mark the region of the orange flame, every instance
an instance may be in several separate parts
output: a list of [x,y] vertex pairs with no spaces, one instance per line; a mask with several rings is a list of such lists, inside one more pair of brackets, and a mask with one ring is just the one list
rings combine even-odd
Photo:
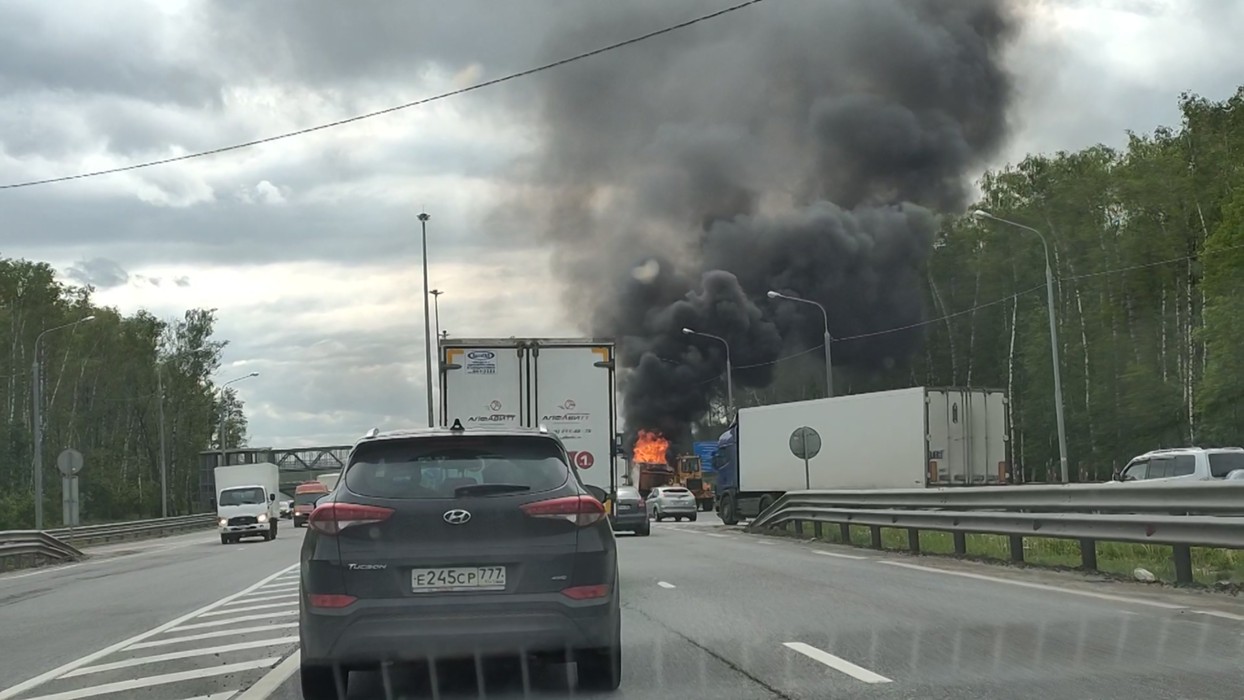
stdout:
[[639,430],[638,437],[633,449],[633,461],[637,463],[654,464],[665,464],[669,441],[656,431]]

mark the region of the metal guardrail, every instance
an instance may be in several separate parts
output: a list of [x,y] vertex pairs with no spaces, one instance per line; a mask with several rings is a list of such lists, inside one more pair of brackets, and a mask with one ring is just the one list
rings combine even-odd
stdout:
[[0,571],[4,571],[56,562],[75,561],[86,556],[79,548],[111,542],[165,536],[209,527],[216,523],[215,513],[193,515],[47,530],[0,531]]
[[1080,543],[1082,569],[1097,571],[1097,541],[1171,545],[1177,582],[1192,583],[1191,546],[1244,549],[1244,483],[1195,483],[1162,485],[1109,484],[846,491],[804,491],[787,493],[747,525],[750,532],[779,528],[791,523],[800,536],[809,522],[820,538],[825,524],[839,525],[841,537],[849,542],[851,525],[869,527],[872,548],[882,548],[881,528],[907,529],[909,550],[920,552],[919,532],[925,530],[953,533],[955,555],[966,555],[966,534],[987,534],[1008,536],[1011,561],[1024,562],[1024,537],[1075,539]]

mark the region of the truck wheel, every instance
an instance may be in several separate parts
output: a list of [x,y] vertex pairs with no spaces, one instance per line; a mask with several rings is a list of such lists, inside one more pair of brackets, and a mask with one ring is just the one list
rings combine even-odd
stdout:
[[720,517],[723,523],[732,526],[738,524],[739,520],[735,495],[732,493],[728,493],[722,496],[721,503]]
[[230,544],[230,540],[229,536],[225,534],[220,535],[221,544],[226,545]]
[[278,532],[278,522],[273,521],[271,525],[271,534],[270,539],[276,539]]
[[762,496],[759,502],[759,509],[758,514],[762,513],[766,510],[773,504],[775,499],[771,495],[767,494]]

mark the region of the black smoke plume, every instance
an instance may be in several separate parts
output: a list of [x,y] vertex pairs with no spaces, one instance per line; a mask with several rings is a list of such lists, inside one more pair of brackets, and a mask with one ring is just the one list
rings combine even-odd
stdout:
[[[682,333],[683,327],[722,337],[730,344],[736,392],[772,382],[774,361],[795,351],[820,349],[823,327],[817,308],[767,299],[769,289],[821,302],[828,309],[831,334],[844,339],[923,320],[922,272],[940,213],[964,206],[967,176],[1002,144],[1012,83],[999,58],[1018,23],[1003,0],[773,0],[659,39],[550,71],[536,79],[541,142],[536,159],[521,170],[523,207],[553,248],[567,306],[587,331],[618,338],[627,430],[655,428],[678,440],[724,390],[725,350],[718,341]],[[715,9],[709,2],[689,2],[674,10],[666,0],[574,5],[548,54],[557,57]],[[876,370],[909,356],[920,336],[895,332],[834,344],[835,364]]]

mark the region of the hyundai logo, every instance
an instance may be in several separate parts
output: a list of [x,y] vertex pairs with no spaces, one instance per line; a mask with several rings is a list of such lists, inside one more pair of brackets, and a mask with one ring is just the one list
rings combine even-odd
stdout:
[[467,523],[472,517],[470,512],[460,509],[454,509],[444,513],[442,517],[445,522],[452,525],[461,525]]

